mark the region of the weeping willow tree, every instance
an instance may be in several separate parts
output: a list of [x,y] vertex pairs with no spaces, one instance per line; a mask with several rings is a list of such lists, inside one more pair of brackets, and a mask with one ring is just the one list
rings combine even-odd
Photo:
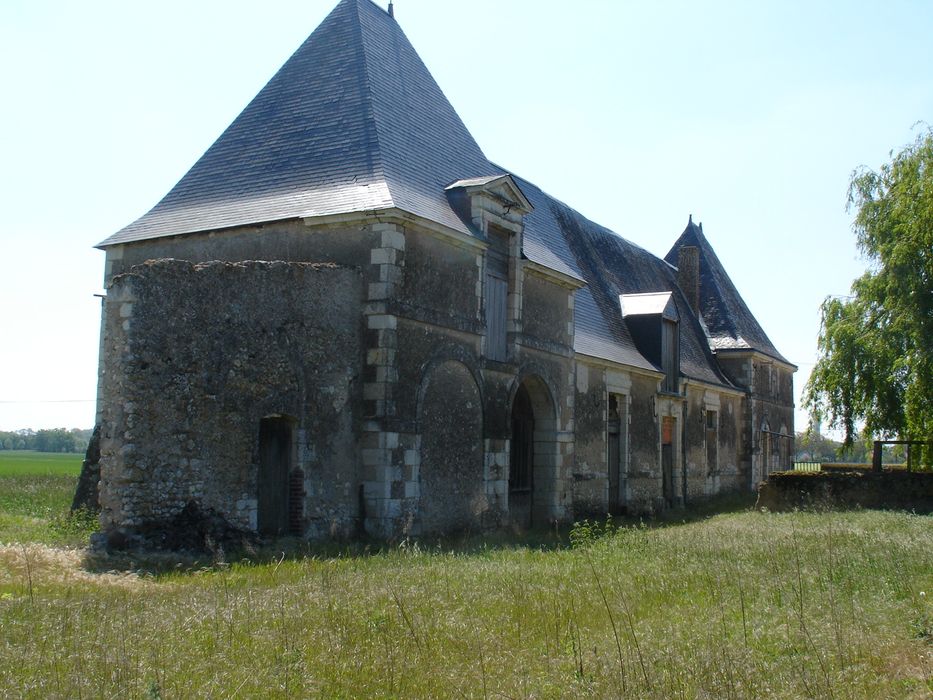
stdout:
[[[823,303],[818,360],[805,389],[805,402],[814,414],[845,433],[844,444],[848,448],[859,435],[859,425],[864,438],[933,440],[933,129],[928,128],[877,171],[862,169],[854,172],[849,187],[848,208],[856,213],[853,225],[858,247],[868,261],[868,270],[852,283],[851,297],[826,299]],[[930,464],[930,450],[926,450],[924,461]]]

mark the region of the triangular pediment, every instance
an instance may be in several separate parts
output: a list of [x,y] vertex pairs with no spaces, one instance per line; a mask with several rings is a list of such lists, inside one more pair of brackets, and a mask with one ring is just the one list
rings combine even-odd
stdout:
[[463,191],[469,196],[473,196],[477,194],[483,194],[510,208],[514,211],[523,215],[531,212],[534,208],[510,174],[500,174],[498,175],[486,176],[459,180],[449,185],[445,188],[448,192]]

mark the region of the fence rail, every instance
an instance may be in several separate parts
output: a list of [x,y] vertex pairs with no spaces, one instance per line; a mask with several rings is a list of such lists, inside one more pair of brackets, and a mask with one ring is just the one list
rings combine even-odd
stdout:
[[818,472],[822,470],[822,464],[819,462],[793,462],[793,471],[810,472]]
[[[871,463],[859,462],[829,462],[807,461],[794,461],[792,471],[805,472],[835,471],[856,470],[871,470],[875,467]],[[883,463],[883,468],[887,470],[897,470],[912,471],[909,464],[905,462]]]

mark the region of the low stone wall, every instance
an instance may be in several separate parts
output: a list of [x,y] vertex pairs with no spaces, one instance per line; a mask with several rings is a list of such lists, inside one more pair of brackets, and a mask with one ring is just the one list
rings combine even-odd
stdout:
[[933,472],[884,471],[880,473],[861,470],[814,472],[780,472],[771,474],[768,480],[759,486],[757,507],[774,511],[784,511],[798,509],[840,508],[862,508],[908,510],[923,514],[933,513]]

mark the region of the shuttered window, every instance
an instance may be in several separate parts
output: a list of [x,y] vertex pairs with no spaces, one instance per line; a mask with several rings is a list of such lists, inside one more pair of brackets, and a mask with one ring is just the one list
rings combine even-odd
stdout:
[[486,353],[488,358],[499,361],[507,360],[508,279],[508,241],[504,235],[490,234],[490,247],[487,252],[486,273],[486,324],[487,328]]

